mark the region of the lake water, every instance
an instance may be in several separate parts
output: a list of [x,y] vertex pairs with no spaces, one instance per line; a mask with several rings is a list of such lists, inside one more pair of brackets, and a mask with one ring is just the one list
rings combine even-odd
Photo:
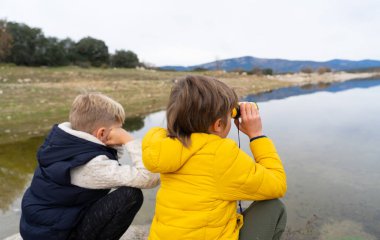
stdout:
[[[376,80],[362,80],[340,83],[315,85],[283,89],[259,95],[248,96],[245,100],[258,101],[262,118],[264,131],[274,142],[286,168],[288,180],[288,192],[284,199],[288,212],[288,230],[283,239],[380,239],[380,79]],[[36,165],[35,158],[36,149],[44,140],[40,137],[12,144],[0,145],[0,239],[18,231],[18,223],[20,215],[20,199],[26,186],[28,185]],[[134,136],[141,138],[152,126],[165,126],[165,111],[151,114],[144,118],[129,119],[126,123],[126,128],[131,129]],[[134,223],[139,224],[149,224],[153,214],[155,190],[145,190],[145,202]],[[248,138],[241,134],[241,147],[249,153]],[[237,131],[233,126],[229,137],[237,141]]]

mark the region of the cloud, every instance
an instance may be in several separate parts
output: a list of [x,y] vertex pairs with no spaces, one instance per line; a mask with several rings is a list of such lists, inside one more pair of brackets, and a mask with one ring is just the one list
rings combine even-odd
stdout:
[[355,1],[351,0],[343,0],[329,1],[325,0],[315,1],[289,0],[290,1],[272,0],[262,1],[254,0],[221,1],[213,0],[203,1],[199,0],[185,1],[163,0],[159,1],[149,0],[131,1],[113,0],[105,2],[96,0],[66,1],[31,0],[27,1],[15,0],[3,0],[1,17],[42,28],[46,35],[55,36],[62,38],[69,37],[78,40],[83,37],[90,36],[104,40],[112,52],[116,49],[128,49],[134,51],[142,58],[157,65],[191,65],[215,60],[216,57],[225,58],[247,55],[276,58],[325,60],[335,58],[359,59],[368,58],[380,59],[380,50],[378,46],[380,34],[377,30],[380,23],[380,1],[370,0]]

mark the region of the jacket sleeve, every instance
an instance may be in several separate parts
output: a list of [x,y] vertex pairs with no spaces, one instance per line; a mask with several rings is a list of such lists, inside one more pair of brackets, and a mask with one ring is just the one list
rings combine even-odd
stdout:
[[233,140],[228,139],[224,139],[222,144],[219,147],[215,155],[215,171],[218,191],[221,199],[230,201],[235,200],[265,200],[283,197],[287,189],[286,180],[286,175],[283,166],[272,141],[268,138],[261,138],[255,140],[250,143],[250,148],[253,154],[255,160],[239,148]]
[[141,141],[135,140],[123,145],[123,149],[118,149],[118,154],[125,153],[131,154],[132,165],[124,164],[126,165],[120,165],[117,161],[108,159],[105,155],[98,156],[93,159],[84,165],[75,168],[71,170],[71,183],[77,186],[92,189],[103,189],[114,188],[122,186],[127,186],[139,188],[153,188],[159,184],[159,174],[150,173],[143,165],[141,157]]

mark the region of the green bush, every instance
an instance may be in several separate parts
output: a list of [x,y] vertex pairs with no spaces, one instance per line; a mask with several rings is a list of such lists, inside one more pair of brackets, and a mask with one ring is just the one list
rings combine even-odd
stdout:
[[314,69],[310,67],[303,67],[303,69],[302,67],[300,71],[303,73],[305,73],[310,74],[314,72]]
[[99,67],[103,64],[108,64],[109,57],[108,48],[105,43],[104,41],[100,40],[90,37],[85,37],[87,38],[82,38],[75,46],[74,50],[76,63],[79,62],[90,62],[92,66]]
[[111,64],[113,67],[130,68],[134,68],[138,66],[139,66],[139,61],[138,57],[134,52],[130,51],[121,50],[117,50],[113,56],[112,54],[111,60]]

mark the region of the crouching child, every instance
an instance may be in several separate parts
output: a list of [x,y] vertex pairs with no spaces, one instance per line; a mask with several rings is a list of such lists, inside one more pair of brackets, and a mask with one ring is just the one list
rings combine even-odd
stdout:
[[[264,240],[279,239],[284,231],[286,220],[285,205],[278,199],[286,194],[286,174],[279,156],[272,141],[263,134],[260,113],[253,103],[239,103],[235,92],[224,83],[212,78],[201,76],[188,76],[177,81],[171,92],[167,109],[167,128],[152,128],[143,138],[143,161],[147,169],[161,174],[161,186],[157,194],[155,213],[150,231],[149,240],[183,239],[206,240],[238,240],[259,239]],[[245,152],[231,139],[227,138],[233,122],[250,140],[249,146],[254,159]],[[237,212],[237,200],[250,200],[256,201],[241,214]],[[239,121],[233,113],[239,106],[241,115]]]
[[[143,202],[143,195],[140,188],[152,188],[159,184],[159,176],[150,172],[144,168],[141,158],[141,142],[134,140],[132,136],[122,128],[125,117],[124,108],[117,102],[101,93],[88,93],[77,96],[73,103],[68,121],[54,126],[45,141],[39,149],[37,154],[38,164],[29,188],[25,192],[22,201],[22,214],[20,222],[20,233],[24,240],[37,239],[119,239],[128,228],[139,210]],[[127,151],[131,155],[132,165],[120,165],[118,159]],[[117,190],[111,191],[112,187]]]

